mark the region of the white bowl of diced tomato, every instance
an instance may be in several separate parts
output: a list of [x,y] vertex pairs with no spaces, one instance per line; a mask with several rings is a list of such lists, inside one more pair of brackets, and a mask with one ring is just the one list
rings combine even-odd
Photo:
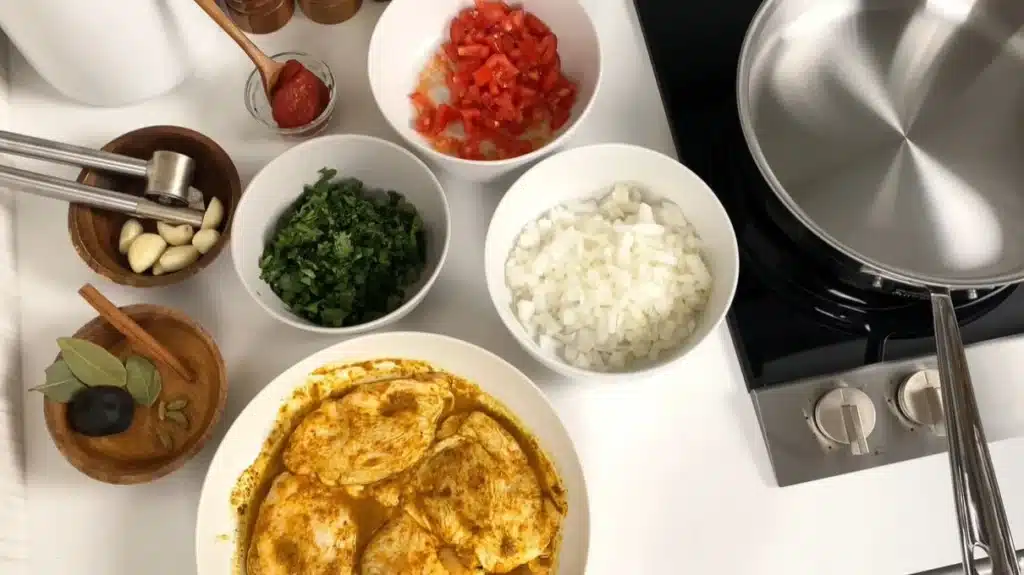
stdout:
[[561,147],[588,115],[600,82],[602,62],[600,42],[593,21],[578,0],[523,0],[517,3],[492,0],[392,0],[379,20],[369,44],[368,73],[372,93],[384,117],[409,144],[438,167],[461,179],[487,182],[533,162]]

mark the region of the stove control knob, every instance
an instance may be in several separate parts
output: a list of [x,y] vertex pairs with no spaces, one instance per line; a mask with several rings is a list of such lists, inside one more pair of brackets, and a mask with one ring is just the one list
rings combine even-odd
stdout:
[[902,382],[898,389],[896,399],[899,410],[907,419],[916,424],[930,428],[937,435],[942,436],[946,435],[940,386],[940,376],[938,371],[933,369],[926,369],[914,373]]
[[871,399],[865,392],[854,388],[840,387],[830,391],[817,400],[814,410],[814,420],[817,427],[824,436],[833,442],[850,446],[852,455],[864,455],[870,453],[867,439],[874,429],[876,422],[876,411]]

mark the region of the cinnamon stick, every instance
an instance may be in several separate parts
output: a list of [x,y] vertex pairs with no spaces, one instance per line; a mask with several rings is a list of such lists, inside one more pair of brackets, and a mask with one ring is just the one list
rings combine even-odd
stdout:
[[133,320],[90,284],[86,283],[78,293],[97,311],[99,315],[143,352],[143,354],[166,364],[185,380],[191,382],[194,377],[190,370],[177,358]]

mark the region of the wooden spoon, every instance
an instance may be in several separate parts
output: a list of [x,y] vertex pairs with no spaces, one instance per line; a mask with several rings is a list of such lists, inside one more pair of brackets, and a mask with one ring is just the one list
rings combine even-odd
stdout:
[[260,74],[268,101],[272,101],[271,94],[277,82],[284,64],[276,62],[259,49],[246,35],[218,6],[215,0],[194,0],[196,4],[206,12],[216,24],[230,36],[252,61]]

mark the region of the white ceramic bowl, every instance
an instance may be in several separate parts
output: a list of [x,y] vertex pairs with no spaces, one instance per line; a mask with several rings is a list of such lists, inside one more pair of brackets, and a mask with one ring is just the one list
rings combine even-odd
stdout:
[[[235,269],[246,290],[265,311],[282,322],[307,331],[339,335],[350,335],[368,331],[393,323],[406,315],[421,302],[436,279],[447,256],[450,236],[450,214],[447,200],[439,181],[425,164],[411,152],[391,142],[363,135],[330,135],[313,139],[297,145],[275,158],[256,174],[244,191],[235,212],[230,246]],[[318,171],[324,167],[338,169],[338,177],[356,177],[369,187],[397,191],[415,206],[424,223],[427,235],[427,263],[419,281],[407,289],[405,303],[389,314],[370,322],[354,326],[337,328],[319,326],[292,313],[260,277],[259,259],[280,215],[301,195],[304,185],[314,183],[319,177]]]
[[563,539],[559,557],[558,575],[583,575],[588,558],[590,527],[587,489],[580,461],[569,435],[552,406],[538,387],[514,367],[497,356],[477,346],[449,337],[424,333],[391,332],[354,338],[331,346],[304,359],[274,379],[248,404],[231,426],[212,459],[200,494],[196,531],[197,575],[225,575],[231,572],[236,546],[237,517],[230,503],[231,492],[241,473],[254,462],[274,424],[280,407],[313,370],[329,363],[347,363],[382,358],[402,358],[423,360],[474,382],[516,414],[528,430],[535,435],[552,459],[566,487],[569,511],[563,526]]
[[[536,359],[551,369],[567,377],[597,379],[617,379],[650,373],[679,360],[699,345],[722,321],[730,306],[736,289],[739,268],[737,241],[729,217],[713,192],[698,176],[676,160],[646,148],[622,144],[600,144],[563,151],[546,159],[530,169],[513,184],[496,208],[488,229],[485,246],[485,271],[488,290],[501,319],[518,342]],[[601,372],[575,367],[556,355],[545,351],[530,337],[513,312],[510,292],[505,279],[505,263],[523,227],[557,205],[584,198],[592,198],[608,193],[612,185],[618,182],[639,183],[653,198],[666,199],[678,205],[695,228],[705,247],[703,256],[711,271],[713,282],[712,293],[695,331],[681,346],[664,354],[658,361],[635,366],[623,372]]]
[[590,111],[600,83],[602,58],[598,35],[592,20],[578,0],[524,0],[512,3],[523,7],[543,20],[556,35],[563,73],[579,85],[578,98],[570,119],[554,140],[541,148],[523,156],[504,160],[486,161],[466,160],[440,153],[432,148],[429,142],[413,129],[414,110],[408,97],[414,90],[421,72],[447,36],[450,22],[460,10],[473,5],[473,0],[392,0],[380,18],[370,40],[368,56],[368,72],[371,90],[378,106],[388,122],[417,151],[442,169],[460,179],[481,182],[492,180],[510,171],[539,159],[564,145]]

